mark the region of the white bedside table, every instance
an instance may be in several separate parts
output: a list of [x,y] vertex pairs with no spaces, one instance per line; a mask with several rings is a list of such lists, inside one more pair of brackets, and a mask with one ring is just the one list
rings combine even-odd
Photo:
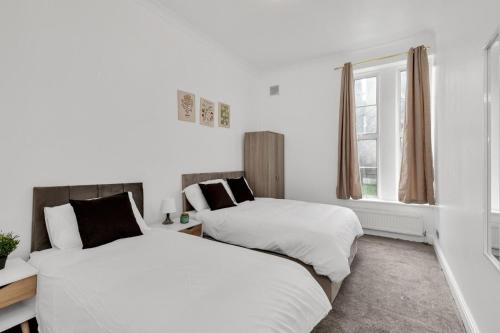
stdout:
[[38,271],[32,266],[19,258],[7,259],[6,267],[0,271],[0,332],[13,327],[17,325],[21,325],[21,329],[23,333],[29,333],[29,329],[28,320],[35,317],[35,300],[37,281],[37,275]]
[[192,235],[202,237],[203,233],[202,222],[196,220],[190,217],[189,223],[183,224],[180,223],[180,218],[178,217],[171,220],[175,223],[172,224],[164,225],[161,223],[154,224],[149,227],[156,228],[163,228],[170,231],[181,232]]

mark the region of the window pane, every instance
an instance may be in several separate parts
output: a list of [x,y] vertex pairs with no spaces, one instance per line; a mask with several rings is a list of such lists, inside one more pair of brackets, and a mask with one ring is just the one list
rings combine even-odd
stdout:
[[365,197],[377,197],[377,168],[360,168],[361,179],[362,187],[362,196]]
[[406,77],[407,72],[405,71],[401,71],[400,74],[400,110],[399,108],[400,114],[399,113],[400,123],[400,137],[404,136],[403,135],[404,124],[406,111],[406,91],[407,75]]
[[361,178],[362,188],[363,197],[377,197],[377,140],[358,140],[358,149],[360,169],[360,174]]
[[356,107],[356,122],[357,134],[377,133],[377,106],[369,106],[365,107]]
[[370,77],[356,80],[355,85],[356,122],[357,135],[371,134],[375,134],[375,139],[369,138],[362,138],[358,140],[358,150],[363,197],[377,197],[377,142],[376,138],[377,128],[377,77]]
[[406,91],[407,77],[407,73],[405,70],[400,72],[400,85],[401,83],[400,96],[403,99],[407,98],[406,97]]
[[362,106],[372,105],[376,105],[377,101],[377,77],[369,77],[371,78],[366,78],[355,80],[355,102],[357,107]]
[[372,167],[377,168],[377,140],[358,140],[358,149],[359,161],[360,167]]

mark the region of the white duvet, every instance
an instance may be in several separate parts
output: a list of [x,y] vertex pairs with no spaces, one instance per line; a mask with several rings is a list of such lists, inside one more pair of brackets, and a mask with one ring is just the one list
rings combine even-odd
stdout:
[[212,211],[208,210],[197,212],[195,217],[204,224],[204,232],[215,239],[224,242],[251,248],[271,251],[289,256],[298,259],[307,264],[312,265],[317,273],[329,277],[331,281],[340,282],[350,273],[349,258],[352,244],[355,239],[363,234],[362,228],[356,215],[351,209],[339,206],[280,199],[258,198],[254,201],[246,201],[234,207]]
[[41,333],[72,332],[162,332],[189,333],[208,332],[220,333],[293,332],[309,332],[330,310],[331,306],[322,289],[303,267],[288,260],[175,232],[156,229],[142,236],[119,240],[96,248],[84,250],[48,250],[32,254],[30,262],[39,269],[37,297],[37,317]]

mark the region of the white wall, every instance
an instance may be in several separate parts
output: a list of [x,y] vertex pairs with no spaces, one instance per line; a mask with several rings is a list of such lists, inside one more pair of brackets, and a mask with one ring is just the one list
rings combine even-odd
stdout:
[[[441,238],[435,242],[442,252],[456,283],[474,327],[483,333],[493,333],[500,332],[499,306],[500,302],[500,274],[483,254],[483,234],[485,226],[482,211],[485,198],[484,163],[483,53],[482,48],[500,22],[500,3],[496,0],[486,0],[479,3],[465,2],[441,2],[436,5],[436,11],[442,13],[435,27],[435,34],[426,34],[375,49],[335,55],[302,63],[263,74],[260,79],[259,90],[259,108],[263,128],[285,133],[285,156],[286,196],[290,198],[330,203],[335,202],[338,111],[340,72],[335,72],[332,67],[347,61],[355,61],[400,51],[414,45],[431,43],[436,65],[436,142],[435,148],[436,162],[436,188],[439,205],[437,212],[439,219],[432,219],[433,213],[422,212],[423,217],[428,216],[431,224],[437,222]],[[269,97],[269,85],[280,84],[280,96]],[[385,210],[388,204],[382,204],[379,209]],[[366,207],[374,207],[375,203],[366,203]],[[349,203],[355,209],[356,203]]]
[[[360,202],[354,204],[336,199],[338,116],[341,71],[337,71],[333,68],[348,61],[353,62],[401,52],[413,46],[424,44],[435,48],[435,38],[433,32],[422,32],[412,37],[375,48],[340,54],[336,54],[268,72],[260,74],[258,92],[259,109],[263,129],[285,133],[285,190],[287,198],[327,203],[336,203],[370,209],[374,205]],[[432,209],[427,207],[417,208],[404,206],[400,204],[385,204],[382,209],[400,214],[406,210],[408,214],[422,216],[428,232],[433,232],[434,216]],[[276,84],[280,86],[280,96],[269,96],[269,87]]]
[[[338,115],[341,71],[335,71],[334,67],[348,61],[354,62],[368,58],[382,56],[407,50],[409,47],[423,44],[434,46],[434,35],[430,32],[424,32],[409,38],[375,48],[334,55],[316,59],[262,74],[259,79],[259,109],[263,128],[284,133],[286,140],[285,154],[286,196],[290,198],[324,202],[331,202],[335,201],[337,163]],[[269,96],[269,86],[276,84],[280,85],[280,96]]]
[[484,143],[485,134],[484,127],[485,115],[483,103],[483,86],[484,62],[482,49],[500,22],[500,2],[496,0],[490,0],[468,5],[449,6],[446,11],[448,19],[442,21],[436,33],[439,50],[436,58],[438,82],[437,92],[438,160],[437,176],[440,207],[439,227],[440,239],[436,243],[441,249],[478,328],[483,333],[493,333],[500,332],[500,272],[496,270],[483,254],[483,234],[485,226],[482,212],[486,193],[484,179],[485,148]]
[[[5,0],[0,2],[0,210],[0,229],[21,234],[22,245],[15,255],[28,255],[30,238],[32,186],[144,181],[146,220],[151,223],[160,220],[159,203],[164,196],[175,195],[180,199],[180,174],[187,172],[242,169],[242,134],[245,130],[266,129],[282,132],[286,135],[286,197],[321,202],[335,202],[339,79],[340,72],[332,70],[335,65],[400,51],[417,44],[437,44],[437,175],[440,238],[437,244],[442,251],[470,311],[481,333],[500,332],[500,275],[483,255],[484,150],[483,73],[482,47],[500,20],[500,3],[496,0],[485,0],[478,4],[470,2],[439,2],[435,10],[444,13],[436,24],[435,34],[423,33],[412,38],[376,48],[322,58],[266,73],[257,82],[252,70],[151,0],[84,0],[67,2],[63,0]],[[222,100],[232,105],[232,129],[208,128],[176,120],[176,89],[188,90],[215,101]],[[280,84],[280,97],[268,97],[268,87],[274,84]]]
[[[14,232],[20,235],[22,243],[15,255],[27,255],[30,247],[32,187],[74,184],[86,184],[143,181],[145,191],[145,216],[148,223],[160,221],[159,203],[164,196],[175,195],[180,209],[180,177],[182,173],[242,169],[243,132],[257,128],[254,112],[255,75],[249,68],[154,2],[145,0],[82,0],[78,1],[50,0],[6,0],[0,2],[0,177],[0,230]],[[232,108],[231,129],[210,128],[177,120],[176,92],[178,88],[196,93],[198,110],[200,96],[230,104]]]

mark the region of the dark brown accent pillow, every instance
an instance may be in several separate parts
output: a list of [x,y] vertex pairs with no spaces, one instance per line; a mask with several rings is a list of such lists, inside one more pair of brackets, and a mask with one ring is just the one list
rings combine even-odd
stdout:
[[74,210],[77,220],[79,231],[84,249],[91,248],[106,244],[119,239],[143,235],[134,216],[127,192],[121,194],[90,200],[69,200]]
[[234,204],[222,183],[214,183],[212,184],[198,184],[211,210],[216,210],[236,206]]
[[240,203],[246,201],[251,201],[255,200],[253,195],[244,178],[245,177],[241,177],[239,178],[232,178],[234,179],[229,178],[228,177],[227,182],[230,188],[237,203]]

